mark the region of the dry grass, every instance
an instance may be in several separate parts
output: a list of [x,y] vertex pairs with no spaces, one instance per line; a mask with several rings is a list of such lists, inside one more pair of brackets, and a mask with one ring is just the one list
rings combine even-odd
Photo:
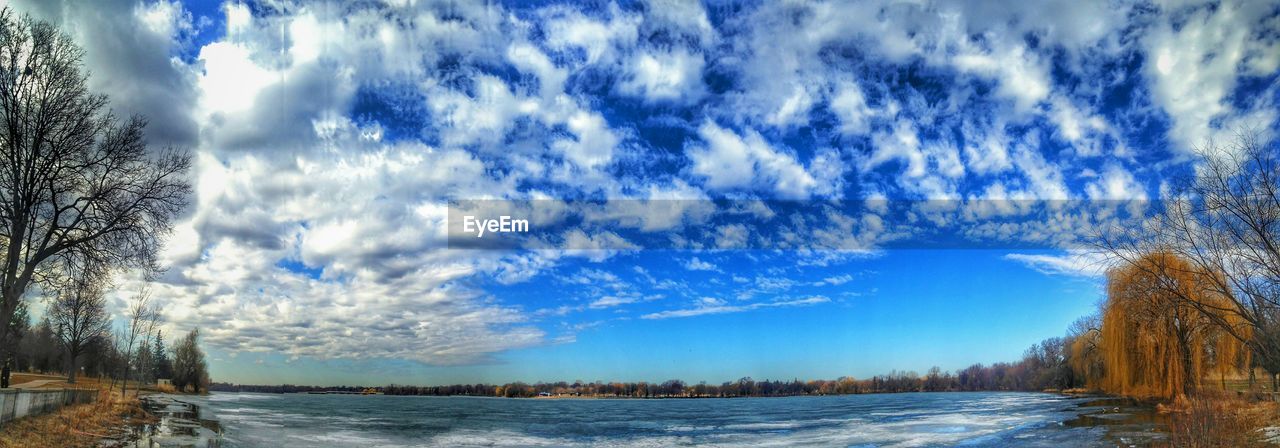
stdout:
[[140,406],[136,396],[132,394],[123,400],[118,393],[112,393],[103,387],[96,402],[67,407],[50,414],[22,419],[7,423],[0,431],[0,447],[85,447],[100,446],[103,439],[114,436],[119,436],[125,431],[124,422],[126,418],[135,420],[152,418]]
[[1258,429],[1268,426],[1280,424],[1280,403],[1256,401],[1233,397],[1225,394],[1211,394],[1184,401],[1168,408],[1172,414],[1172,433],[1171,442],[1173,446],[1198,447],[1268,446]]

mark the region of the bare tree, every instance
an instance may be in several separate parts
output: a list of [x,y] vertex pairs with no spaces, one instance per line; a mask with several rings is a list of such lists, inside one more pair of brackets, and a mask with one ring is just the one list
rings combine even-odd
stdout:
[[189,154],[169,149],[150,155],[144,140],[145,119],[135,117],[122,121],[109,111],[107,96],[89,93],[82,67],[83,50],[51,24],[16,15],[7,8],[0,10],[0,348],[6,348],[11,317],[31,283],[42,283],[60,262],[73,258],[101,266],[156,269],[155,257],[162,237],[171,229],[171,219],[184,207],[191,188],[185,174],[191,163]]
[[105,275],[90,269],[65,280],[55,292],[48,310],[48,314],[56,335],[68,354],[68,382],[74,384],[78,367],[77,363],[80,357],[94,340],[107,335],[111,325],[110,317],[105,308],[106,302],[104,292],[105,286]]
[[147,291],[143,291],[134,298],[132,304],[128,310],[128,325],[120,340],[123,359],[121,378],[123,379],[121,391],[122,398],[126,395],[131,363],[134,356],[142,350],[134,350],[136,346],[141,345],[145,346],[150,340],[150,336],[154,330],[159,318],[159,311],[150,303],[150,296]]
[[173,347],[174,354],[173,367],[174,371],[173,384],[179,391],[186,391],[189,385],[193,392],[198,393],[207,392],[210,381],[204,352],[199,346],[199,332],[198,327],[190,332]]
[[[1229,335],[1248,345],[1256,364],[1271,374],[1275,389],[1280,369],[1280,158],[1280,151],[1275,142],[1263,142],[1256,133],[1240,132],[1229,145],[1220,146],[1211,142],[1196,150],[1202,161],[1195,176],[1176,187],[1174,198],[1165,202],[1161,213],[1139,228],[1109,228],[1098,240],[1101,249],[1122,265],[1136,267],[1158,281],[1155,287],[1175,299],[1195,307],[1208,316]],[[1174,264],[1141,262],[1144,255],[1159,252],[1171,253],[1190,262],[1187,268]],[[1233,299],[1222,304],[1199,301],[1192,296],[1219,294]],[[1189,290],[1178,279],[1192,276],[1201,290]],[[1236,316],[1246,324],[1240,325]]]

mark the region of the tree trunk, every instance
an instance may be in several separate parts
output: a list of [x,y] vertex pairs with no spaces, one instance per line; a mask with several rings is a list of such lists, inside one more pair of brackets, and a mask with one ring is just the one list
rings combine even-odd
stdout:
[[20,300],[20,293],[15,295],[19,297],[9,297],[16,294],[10,294],[9,288],[4,288],[3,292],[3,296],[0,300],[0,351],[0,355],[8,355],[8,349],[10,346],[9,339],[9,335],[11,331],[12,316],[16,309],[17,300]]
[[1183,388],[1182,393],[1189,396],[1196,390],[1199,380],[1196,375],[1192,360],[1192,347],[1187,341],[1188,339],[1184,333],[1179,330],[1177,339],[1182,357],[1181,367],[1183,372]]
[[76,380],[76,374],[78,369],[76,360],[79,357],[75,355],[71,355],[69,362],[70,366],[68,374],[68,378],[67,382],[70,384],[75,384]]
[[127,385],[129,369],[129,363],[126,361],[124,364],[123,371],[121,376],[123,380],[121,391],[121,398],[124,399],[126,395],[127,391]]

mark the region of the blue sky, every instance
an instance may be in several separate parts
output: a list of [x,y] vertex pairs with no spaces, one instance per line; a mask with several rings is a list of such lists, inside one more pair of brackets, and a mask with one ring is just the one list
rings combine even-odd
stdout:
[[[202,329],[215,380],[248,383],[438,383],[558,380],[728,380],[738,378],[829,378],[1015,360],[1029,344],[1061,333],[1100,300],[1100,260],[1080,250],[1082,238],[1102,227],[1145,215],[1195,168],[1194,148],[1246,128],[1270,140],[1277,128],[1280,2],[755,2],[711,5],[659,0],[621,3],[295,2],[67,2],[12,2],[17,9],[60,24],[86,48],[91,89],[111,95],[113,109],[148,116],[151,144],[187,147],[196,157],[194,204],[178,223],[162,257],[169,271],[149,286],[135,273],[119,273],[116,305],[143,286],[164,303],[167,332]],[[510,201],[516,207],[583,200],[596,206],[555,211],[531,238],[540,250],[469,250],[451,246],[449,204],[473,199]]]
[[[496,355],[492,363],[466,366],[434,367],[411,363],[389,363],[376,375],[342,363],[296,362],[304,367],[288,370],[291,381],[320,383],[401,382],[425,377],[430,383],[583,380],[651,381],[670,378],[717,383],[746,375],[759,379],[866,377],[896,369],[922,372],[935,364],[952,371],[976,362],[987,363],[1015,359],[1031,344],[1060,333],[1076,318],[1093,311],[1100,294],[1098,281],[1076,276],[1044,274],[1027,265],[1007,260],[1002,250],[893,250],[876,259],[801,270],[777,279],[809,283],[849,281],[838,285],[788,287],[789,294],[829,296],[830,301],[816,305],[722,312],[681,318],[645,319],[641,316],[670,309],[672,300],[661,298],[623,310],[615,306],[592,308],[589,303],[609,295],[588,289],[563,296],[564,282],[545,276],[515,287],[499,288],[493,293],[539,311],[550,303],[581,302],[586,308],[547,330],[556,343]],[[688,259],[677,252],[653,251],[608,268],[589,262],[580,268],[614,273],[623,281],[636,282],[635,265],[678,271],[651,274],[685,283],[694,291],[686,296],[715,297],[733,283],[732,275],[770,275],[733,252],[709,257],[727,272],[683,273],[684,266],[669,266],[672,259]],[[248,382],[279,382],[278,371],[245,375]],[[286,367],[285,359],[267,358],[267,363]],[[653,293],[678,298],[682,297],[662,289]]]

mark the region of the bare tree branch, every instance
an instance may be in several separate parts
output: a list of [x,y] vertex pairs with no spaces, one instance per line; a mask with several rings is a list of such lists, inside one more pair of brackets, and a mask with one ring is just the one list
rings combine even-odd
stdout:
[[137,116],[122,121],[109,111],[107,96],[89,93],[82,66],[83,50],[51,24],[16,15],[7,8],[0,10],[0,347],[8,347],[4,340],[11,317],[32,282],[50,282],[59,270],[75,271],[89,264],[106,268],[140,268],[152,273],[159,271],[155,256],[172,225],[171,220],[185,206],[191,187],[186,175],[192,160],[187,153],[169,149],[151,155],[145,141],[145,120]]

